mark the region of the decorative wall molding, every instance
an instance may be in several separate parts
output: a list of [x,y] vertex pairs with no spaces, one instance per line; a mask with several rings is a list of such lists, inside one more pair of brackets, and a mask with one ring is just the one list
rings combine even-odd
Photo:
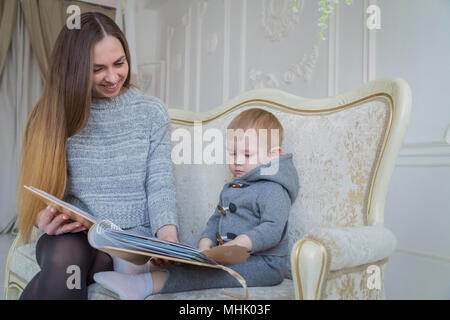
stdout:
[[174,32],[174,27],[168,27],[167,29],[166,44],[166,84],[165,89],[166,87],[165,103],[168,109],[170,106],[170,87],[171,69],[172,65],[171,56],[171,46],[173,38]]
[[190,69],[191,61],[190,57],[191,51],[191,30],[192,12],[192,8],[189,8],[187,13],[182,17],[182,24],[185,29],[185,43],[184,66],[184,96],[183,105],[185,110],[189,109],[190,101]]
[[253,89],[266,88],[277,88],[280,86],[280,82],[278,79],[274,74],[270,73],[264,73],[263,71],[252,68],[250,71],[249,76],[250,82],[251,80],[251,85]]
[[230,44],[231,12],[231,0],[224,0],[224,47],[223,70],[223,96],[222,101],[227,101],[230,97]]
[[449,124],[443,136],[443,140],[435,142],[415,143],[404,144],[401,149],[396,164],[398,166],[409,166],[432,167],[450,167],[450,126]]
[[370,30],[369,29],[366,24],[367,12],[366,13],[367,8],[371,5],[376,5],[377,0],[364,0],[363,7],[363,25],[362,27],[364,31],[363,36],[363,65],[362,72],[363,70],[362,78],[364,83],[376,79],[376,29]]
[[200,111],[200,103],[201,81],[201,67],[202,45],[202,37],[203,23],[208,3],[205,1],[199,1],[197,4],[197,28],[196,33],[197,31],[196,39],[197,43],[196,56],[196,83],[195,106],[195,111],[198,112]]
[[[286,70],[281,72],[281,76],[278,76],[273,73],[267,72],[253,68],[248,75],[252,88],[265,88],[263,87],[277,88],[283,83],[286,85],[290,85],[301,77],[306,81],[310,80],[315,69],[319,54],[320,38],[313,45],[310,54],[304,53],[301,59],[297,62],[290,65]],[[292,21],[298,22],[298,18],[303,8],[303,0],[297,2],[297,13],[293,9],[293,0],[264,0],[262,11],[262,24],[265,31],[266,37],[273,41],[277,41],[286,36],[294,25]],[[282,82],[279,79],[281,78]]]
[[284,72],[283,76],[283,80],[285,84],[290,85],[299,78],[303,78],[305,81],[309,81],[311,78],[318,59],[319,53],[319,45],[321,40],[319,38],[313,46],[310,54],[309,55],[305,53],[302,58],[298,63],[293,64]]
[[398,166],[409,166],[432,167],[450,167],[450,144],[445,141],[439,142],[417,143],[405,144],[401,148],[396,164]]
[[338,3],[335,8],[335,13],[329,16],[328,43],[328,96],[336,96],[339,92],[339,55],[340,47],[339,49],[340,15],[340,6]]
[[165,100],[166,70],[165,61],[160,61],[156,62],[148,63],[138,65],[138,71],[137,78],[140,89],[148,94],[156,97],[162,100]]
[[[318,39],[312,47],[310,54],[304,54],[301,60],[296,63],[290,65],[286,71],[282,72],[282,77],[284,85],[290,85],[302,77],[304,81],[308,81],[311,79],[317,63],[319,55],[319,48],[322,40]],[[253,89],[266,87],[275,88],[281,87],[279,77],[272,73],[262,71],[253,68],[250,72],[249,77]],[[332,74],[337,74],[334,70]],[[334,65],[333,70],[336,69]]]
[[216,51],[218,43],[218,36],[216,32],[213,32],[208,36],[206,46],[206,50],[207,54],[211,55],[212,54]]
[[180,53],[176,53],[178,54],[175,54],[172,60],[172,69],[175,71],[179,72],[181,69],[183,65],[183,59],[181,54]]
[[450,257],[446,256],[444,256],[429,252],[417,250],[413,250],[404,248],[396,248],[395,251],[401,253],[402,253],[429,258],[434,260],[438,260],[450,263]]
[[398,159],[396,164],[399,166],[413,166],[436,167],[445,167],[450,166],[450,126],[449,124],[443,136],[443,140],[435,142],[415,143],[404,144],[400,151]]
[[263,0],[262,19],[262,24],[267,38],[272,41],[278,41],[287,36],[289,32],[293,30],[295,24],[298,24],[303,6],[304,0],[297,0],[297,13],[293,9],[293,0]]
[[247,72],[246,70],[247,66],[246,65],[247,43],[247,0],[241,0],[241,24],[240,47],[240,80],[239,78],[240,83],[239,88],[241,93],[246,91],[246,76]]
[[444,135],[444,141],[448,144],[450,144],[450,125],[449,125],[446,130],[445,134]]

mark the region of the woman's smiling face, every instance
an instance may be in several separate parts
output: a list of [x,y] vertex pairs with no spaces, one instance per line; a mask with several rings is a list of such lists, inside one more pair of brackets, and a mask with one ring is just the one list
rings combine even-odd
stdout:
[[128,75],[129,67],[123,47],[120,41],[115,37],[108,35],[94,45],[93,52],[93,79],[92,98],[110,98],[119,95],[122,91],[123,85]]

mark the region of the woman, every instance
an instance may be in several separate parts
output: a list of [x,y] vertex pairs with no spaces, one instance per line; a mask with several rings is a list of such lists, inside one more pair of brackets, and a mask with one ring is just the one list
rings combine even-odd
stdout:
[[[170,120],[164,105],[160,100],[146,95],[130,85],[130,56],[126,40],[122,32],[110,18],[98,13],[83,13],[81,17],[81,29],[70,30],[64,26],[55,44],[43,93],[28,118],[22,145],[22,161],[18,186],[29,185],[34,186],[65,200],[101,219],[108,219],[122,228],[173,241],[178,241],[174,182],[170,154]],[[126,272],[140,272],[140,268],[96,250],[89,245],[84,227],[77,222],[70,221],[67,215],[56,211],[51,207],[44,208],[43,203],[23,188],[18,188],[19,232],[25,242],[29,241],[33,225],[44,231],[36,246],[36,257],[41,270],[29,283],[22,294],[20,299],[87,299],[87,286],[92,283],[94,273],[113,269]],[[68,267],[75,265],[81,269],[81,289],[69,289],[67,285]]]

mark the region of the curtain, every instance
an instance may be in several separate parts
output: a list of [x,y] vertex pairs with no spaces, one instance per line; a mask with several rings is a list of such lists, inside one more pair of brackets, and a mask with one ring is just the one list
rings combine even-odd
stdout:
[[79,5],[81,12],[99,12],[104,14],[115,20],[115,9],[93,5],[79,1],[59,0],[20,0],[25,18],[26,24],[31,36],[31,42],[33,50],[37,57],[41,71],[44,75],[47,72],[52,49],[57,38],[69,15],[66,8],[71,5]]
[[0,2],[0,32],[1,36],[0,47],[0,73],[1,75],[4,65],[5,61],[8,51],[10,45],[13,28],[15,24],[17,5],[16,0],[4,0]]
[[43,87],[43,82],[37,61],[31,49],[29,34],[26,28],[19,2],[16,3],[15,23],[11,33],[12,41],[6,56],[4,69],[0,77],[0,189],[0,233],[9,232],[14,225],[16,214],[15,200],[16,194],[18,168],[20,155],[21,141],[27,117],[40,95]]

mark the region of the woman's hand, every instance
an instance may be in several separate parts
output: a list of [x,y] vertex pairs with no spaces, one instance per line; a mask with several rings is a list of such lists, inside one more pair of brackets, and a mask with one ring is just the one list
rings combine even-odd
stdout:
[[157,238],[169,241],[175,242],[179,242],[178,239],[177,229],[175,225],[165,225],[159,229],[156,234]]
[[58,235],[66,233],[76,233],[87,229],[79,222],[75,222],[71,221],[68,215],[60,212],[56,210],[57,209],[50,205],[43,210],[38,213],[37,223],[37,227],[49,235]]
[[[177,229],[175,225],[165,225],[159,229],[156,234],[157,238],[164,240],[175,242],[179,242],[178,238]],[[166,265],[172,263],[172,261],[156,258],[152,258],[151,260],[155,265],[160,266]]]

